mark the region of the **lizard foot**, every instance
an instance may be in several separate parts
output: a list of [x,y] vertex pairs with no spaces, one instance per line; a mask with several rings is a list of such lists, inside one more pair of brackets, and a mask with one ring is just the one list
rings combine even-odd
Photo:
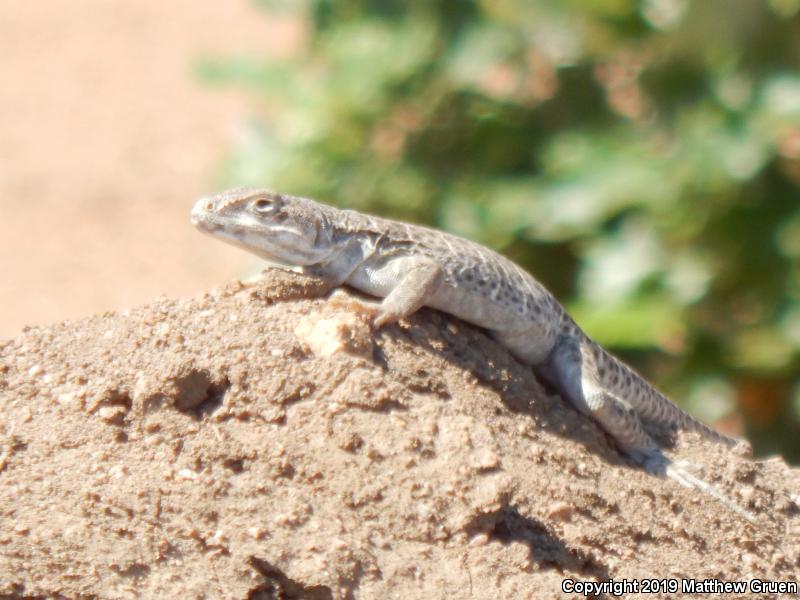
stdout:
[[751,523],[756,523],[755,516],[739,506],[731,499],[719,491],[711,484],[691,473],[689,466],[696,468],[698,465],[685,461],[679,461],[677,462],[668,462],[665,468],[665,473],[668,478],[686,487],[699,490],[715,498],[731,510]]
[[351,311],[360,314],[365,315],[372,320],[377,320],[381,312],[380,303],[361,300],[353,297],[343,290],[337,289],[329,296],[329,304],[334,308]]
[[393,309],[391,305],[387,306],[386,302],[372,302],[354,298],[342,290],[335,290],[328,299],[332,306],[367,316],[372,322],[373,327],[379,329],[384,326],[396,322],[405,316],[403,310]]
[[756,523],[754,515],[739,506],[735,502],[715,488],[714,486],[693,473],[700,469],[700,465],[684,460],[672,461],[657,449],[646,453],[641,463],[647,471],[658,476],[670,479],[685,487],[701,491],[716,499],[731,510],[751,523]]

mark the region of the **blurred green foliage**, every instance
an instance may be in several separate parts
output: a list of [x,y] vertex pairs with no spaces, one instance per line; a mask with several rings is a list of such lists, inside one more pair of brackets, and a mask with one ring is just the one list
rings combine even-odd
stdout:
[[261,1],[267,10],[294,11],[310,28],[306,47],[290,58],[278,60],[255,56],[206,61],[200,69],[207,82],[239,85],[258,99],[259,112],[225,162],[225,183],[263,185],[387,216],[428,223],[490,245],[529,268],[556,294],[591,335],[624,358],[691,411],[737,433],[736,413],[760,453],[780,452],[800,459],[800,8],[800,0],[350,0]]

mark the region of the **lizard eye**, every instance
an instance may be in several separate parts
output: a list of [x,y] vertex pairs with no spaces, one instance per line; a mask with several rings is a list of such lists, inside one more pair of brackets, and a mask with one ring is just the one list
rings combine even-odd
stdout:
[[261,197],[252,201],[250,205],[251,209],[255,212],[263,215],[267,215],[273,213],[277,208],[277,203],[273,199],[266,197]]

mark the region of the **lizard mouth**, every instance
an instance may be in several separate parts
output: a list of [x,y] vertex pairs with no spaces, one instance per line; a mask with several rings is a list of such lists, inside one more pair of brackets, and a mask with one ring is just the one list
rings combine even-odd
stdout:
[[205,233],[225,238],[238,237],[245,233],[247,228],[233,219],[228,218],[209,209],[206,203],[200,200],[193,208],[190,219],[193,226]]

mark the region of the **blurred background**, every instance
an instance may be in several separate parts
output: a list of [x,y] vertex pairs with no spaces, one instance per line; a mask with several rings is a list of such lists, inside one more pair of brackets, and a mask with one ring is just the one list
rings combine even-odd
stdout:
[[433,225],[490,245],[530,269],[557,295],[591,336],[630,363],[688,410],[728,433],[750,437],[759,456],[779,452],[796,463],[800,456],[800,0],[315,0],[143,3],[102,0],[74,3],[7,1],[0,10],[0,249],[0,336],[14,336],[24,324],[40,324],[144,303],[162,292],[174,297],[195,294],[256,267],[252,258],[194,232],[187,215],[195,197],[231,185],[262,185],[382,215]]

